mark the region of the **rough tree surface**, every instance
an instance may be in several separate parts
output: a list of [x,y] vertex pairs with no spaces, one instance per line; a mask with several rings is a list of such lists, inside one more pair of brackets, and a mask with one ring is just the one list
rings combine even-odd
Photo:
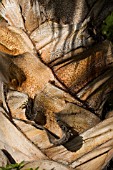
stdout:
[[[53,170],[51,169],[62,170],[70,170],[74,169],[79,170],[100,170],[104,168],[113,157],[113,112],[110,112],[103,121],[103,107],[113,89],[113,47],[110,41],[104,40],[100,33],[100,28],[101,24],[105,18],[113,9],[113,0],[108,2],[99,0],[35,0],[3,0],[0,3],[0,13],[1,17],[0,26],[0,87],[1,85],[0,94],[0,166],[4,166],[9,163],[20,162],[24,160],[26,164],[23,169],[40,167],[40,169]],[[65,142],[61,144],[61,140],[65,138]]]

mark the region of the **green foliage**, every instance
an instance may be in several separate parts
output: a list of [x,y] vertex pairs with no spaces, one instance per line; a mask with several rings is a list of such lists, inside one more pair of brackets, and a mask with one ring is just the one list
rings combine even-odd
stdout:
[[[0,170],[21,170],[24,166],[25,165],[24,161],[20,163],[18,163],[7,165],[5,166],[7,167],[0,167]],[[34,169],[33,168],[29,168],[25,170],[38,170],[40,168],[38,167]]]
[[0,167],[0,170],[11,170],[16,169],[14,170],[19,170],[24,167],[24,162],[20,162],[22,163],[18,163],[6,165],[6,167]]
[[107,39],[113,42],[113,12],[108,16],[107,17],[103,23],[102,28],[102,33],[105,37],[106,36]]

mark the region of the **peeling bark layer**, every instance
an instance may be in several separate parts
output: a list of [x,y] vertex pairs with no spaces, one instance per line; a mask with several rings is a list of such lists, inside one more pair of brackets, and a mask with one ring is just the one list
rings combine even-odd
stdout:
[[[113,89],[113,57],[112,53],[113,49],[112,44],[108,41],[102,41],[100,36],[100,43],[98,39],[99,33],[99,28],[100,24],[109,12],[113,9],[112,0],[107,5],[105,0],[101,1],[92,0],[78,0],[70,1],[66,0],[62,1],[58,0],[55,1],[51,0],[3,0],[0,3],[0,14],[3,18],[0,24],[0,51],[9,55],[3,54],[13,62],[25,73],[26,79],[18,89],[8,89],[2,92],[3,98],[0,103],[0,149],[5,150],[18,162],[24,161],[33,162],[26,164],[24,168],[31,166],[34,167],[38,166],[49,170],[51,168],[68,170],[73,169],[85,170],[90,168],[100,170],[109,162],[113,155],[113,139],[112,112],[107,116],[110,118],[101,121],[103,106],[106,101],[108,96]],[[62,145],[58,146],[53,145],[50,141],[46,130],[48,130],[49,134],[53,138],[59,139],[63,136],[61,127],[57,124],[59,120],[66,124],[71,130],[73,134],[69,141]],[[34,121],[44,125],[41,129],[34,127]],[[2,153],[0,153],[4,159],[2,165],[5,165],[7,161]],[[28,121],[27,117],[31,116],[32,119]],[[4,102],[6,105],[9,109],[4,108]],[[27,116],[26,109],[31,115]]]

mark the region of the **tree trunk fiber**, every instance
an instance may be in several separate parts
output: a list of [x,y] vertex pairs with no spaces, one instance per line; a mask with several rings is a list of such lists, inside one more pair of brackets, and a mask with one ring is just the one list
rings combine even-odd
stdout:
[[[100,26],[104,19],[113,9],[112,0],[108,3],[104,0],[103,1],[97,0],[76,0],[72,1],[66,0],[62,1],[58,0],[3,0],[0,3],[0,13],[1,17],[0,26],[0,49],[1,53],[0,62],[0,85],[1,83],[0,95],[0,166],[4,166],[15,161],[18,162],[25,161],[25,165],[23,169],[39,167],[41,169],[52,170],[50,169],[63,170],[70,170],[74,169],[79,170],[102,170],[109,162],[113,156],[113,111],[110,112],[102,122],[103,110],[104,105],[113,89],[113,47],[110,41],[104,40],[100,34]],[[70,130],[72,135],[67,142],[60,145],[55,145],[51,142],[50,138],[57,140],[62,137],[62,128],[58,125],[58,120],[62,121]],[[35,127],[39,124],[38,128]]]

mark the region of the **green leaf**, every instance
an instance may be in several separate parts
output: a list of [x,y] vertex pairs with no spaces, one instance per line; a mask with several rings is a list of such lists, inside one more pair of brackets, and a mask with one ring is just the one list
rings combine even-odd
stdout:
[[19,165],[19,168],[23,168],[25,164],[25,162],[23,161],[17,165]]
[[111,41],[113,41],[113,11],[105,20],[104,22],[103,20],[103,24],[101,30],[102,30],[102,34],[105,36],[106,36],[107,39]]
[[109,27],[110,25],[111,27],[111,25],[113,21],[113,19],[110,15],[108,18],[107,16],[106,23]]
[[6,168],[2,167],[0,167],[0,170],[6,170]]
[[18,163],[6,165],[6,167],[0,167],[0,170],[12,170],[13,169],[20,170],[25,164],[23,160],[21,163]]
[[40,168],[38,167],[34,170],[38,170]]

